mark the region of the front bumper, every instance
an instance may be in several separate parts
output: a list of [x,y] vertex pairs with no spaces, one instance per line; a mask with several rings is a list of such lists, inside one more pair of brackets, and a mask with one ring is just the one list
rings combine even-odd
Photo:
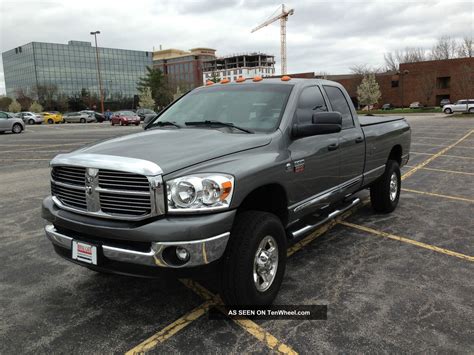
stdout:
[[[211,263],[221,257],[225,250],[236,211],[234,210],[206,215],[182,216],[164,216],[146,221],[132,222],[101,219],[77,214],[60,209],[53,203],[51,196],[43,200],[42,215],[49,223],[45,228],[46,234],[54,245],[66,251],[72,249],[72,239],[99,245],[104,261],[114,261],[131,264],[167,268],[190,268]],[[177,247],[185,248],[189,253],[189,260],[185,262],[178,262],[172,258]]]

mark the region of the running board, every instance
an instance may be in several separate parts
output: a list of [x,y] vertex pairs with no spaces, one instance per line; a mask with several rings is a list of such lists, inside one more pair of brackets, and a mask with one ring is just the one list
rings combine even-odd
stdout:
[[288,232],[291,239],[295,239],[315,229],[321,225],[336,217],[341,214],[350,209],[359,203],[360,203],[360,198],[356,198],[347,206],[341,209],[336,210],[330,213],[328,216],[314,224],[307,225],[297,230]]

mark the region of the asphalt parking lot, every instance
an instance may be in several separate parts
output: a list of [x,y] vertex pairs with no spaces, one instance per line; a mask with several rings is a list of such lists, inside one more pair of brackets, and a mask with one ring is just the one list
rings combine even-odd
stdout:
[[388,215],[376,215],[366,203],[342,216],[337,222],[324,226],[291,249],[285,279],[275,304],[328,304],[328,321],[209,320],[206,315],[208,309],[217,301],[212,284],[166,279],[153,280],[98,274],[58,258],[44,234],[40,210],[41,200],[49,193],[49,160],[54,156],[106,138],[141,131],[141,127],[112,127],[107,124],[78,124],[28,127],[23,135],[4,134],[0,136],[0,265],[2,271],[0,277],[0,353],[116,353],[148,351],[152,353],[241,353],[404,352],[445,352],[474,353],[474,139],[474,119],[420,116],[408,118],[413,130],[410,163],[404,168],[401,199],[397,210]]

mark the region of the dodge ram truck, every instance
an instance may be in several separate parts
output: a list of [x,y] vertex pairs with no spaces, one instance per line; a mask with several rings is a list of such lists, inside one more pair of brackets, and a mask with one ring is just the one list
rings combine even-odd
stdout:
[[265,305],[273,302],[281,286],[285,270],[288,247],[311,233],[314,229],[360,202],[359,191],[369,188],[372,208],[379,213],[389,213],[395,209],[399,201],[401,182],[400,168],[409,160],[411,133],[409,123],[402,117],[358,116],[345,89],[336,82],[313,79],[295,79],[285,76],[281,78],[225,80],[194,89],[171,104],[145,126],[145,131],[103,141],[66,154],[57,155],[51,162],[51,195],[43,199],[42,210],[46,234],[58,254],[69,261],[96,271],[157,278],[166,273],[195,276],[210,272],[218,282],[223,300],[230,305]]

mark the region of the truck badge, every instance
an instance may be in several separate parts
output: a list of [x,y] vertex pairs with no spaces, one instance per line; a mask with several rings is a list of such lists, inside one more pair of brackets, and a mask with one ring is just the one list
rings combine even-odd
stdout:
[[303,159],[301,159],[294,162],[294,171],[295,173],[299,173],[304,172],[305,166],[305,160]]

